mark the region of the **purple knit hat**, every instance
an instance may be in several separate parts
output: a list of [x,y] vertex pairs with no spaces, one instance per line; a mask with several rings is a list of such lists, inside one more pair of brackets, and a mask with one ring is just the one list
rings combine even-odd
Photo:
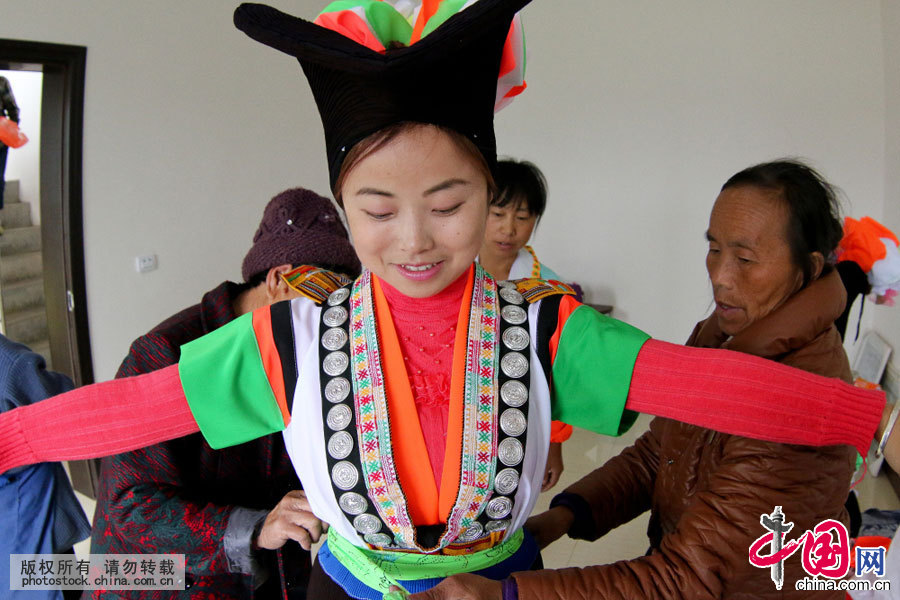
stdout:
[[331,268],[355,278],[361,270],[361,266],[336,209],[330,200],[303,188],[293,188],[276,195],[266,206],[262,220],[253,238],[253,245],[243,260],[242,275],[246,282],[257,274],[283,264],[300,265],[304,264]]

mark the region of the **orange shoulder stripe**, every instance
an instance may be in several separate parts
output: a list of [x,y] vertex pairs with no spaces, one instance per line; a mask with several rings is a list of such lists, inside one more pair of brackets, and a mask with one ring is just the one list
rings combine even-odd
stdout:
[[252,312],[252,324],[260,354],[262,364],[268,381],[282,415],[285,426],[289,424],[291,418],[287,406],[283,372],[280,357],[275,346],[272,326],[270,306],[265,306]]

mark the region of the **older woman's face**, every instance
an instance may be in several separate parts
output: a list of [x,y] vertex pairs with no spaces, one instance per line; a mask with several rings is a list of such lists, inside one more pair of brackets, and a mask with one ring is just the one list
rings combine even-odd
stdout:
[[480,254],[487,254],[504,259],[513,259],[523,247],[527,244],[536,225],[537,216],[529,211],[526,201],[513,201],[502,207],[494,205],[490,206],[488,216],[484,243]]
[[709,246],[706,263],[716,305],[715,314],[721,330],[728,335],[734,335],[771,312],[802,287],[802,270],[794,264],[786,237],[788,214],[777,192],[749,186],[725,189],[718,197],[712,211],[707,235]]
[[436,128],[423,127],[402,134],[358,163],[348,174],[342,187],[344,206],[354,246],[363,265],[399,291],[410,297],[427,297],[438,293],[455,280],[473,263],[484,237],[488,203],[487,182],[473,159],[456,146],[449,136]]

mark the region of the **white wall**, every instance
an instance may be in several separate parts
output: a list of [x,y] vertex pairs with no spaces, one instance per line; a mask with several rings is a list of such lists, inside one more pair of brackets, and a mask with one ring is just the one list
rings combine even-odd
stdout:
[[43,74],[39,72],[15,71],[0,70],[0,76],[4,76],[9,81],[20,112],[20,128],[29,138],[29,143],[19,148],[9,150],[5,176],[6,180],[19,180],[20,201],[31,202],[33,220],[39,225],[40,211],[40,184],[39,180],[40,154],[41,96]]
[[[497,117],[501,152],[531,159],[545,170],[551,186],[550,206],[534,244],[545,263],[586,286],[591,301],[615,303],[619,315],[663,339],[681,340],[707,311],[710,299],[703,266],[705,221],[718,189],[728,176],[749,164],[787,154],[807,157],[853,201],[852,214],[882,217],[885,193],[885,71],[881,4],[871,1],[849,3],[843,0],[641,1],[536,1],[524,11],[529,51],[528,91]],[[325,193],[327,186],[321,127],[297,62],[249,40],[231,26],[232,2],[202,3],[45,0],[39,3],[0,0],[0,37],[69,43],[88,46],[84,156],[86,260],[92,340],[97,377],[110,378],[132,339],[164,317],[194,301],[224,278],[235,278],[266,200],[283,188],[302,184]],[[132,265],[135,254],[158,253],[160,270],[139,276]],[[278,1],[279,9],[310,17],[324,3]]]
[[[882,222],[900,236],[900,72],[897,67],[900,62],[900,4],[894,0],[882,0],[882,13],[885,50],[884,71],[885,75],[886,105],[885,167],[884,172],[885,190]],[[891,361],[896,368],[900,370],[900,305],[892,307],[876,306],[870,303],[865,308],[873,315],[872,324],[895,349]]]
[[502,150],[531,158],[545,170],[551,189],[549,212],[537,235],[536,248],[550,266],[587,283],[593,298],[615,304],[619,315],[665,340],[684,341],[696,321],[707,315],[711,300],[704,267],[705,233],[710,208],[722,183],[733,173],[751,164],[790,154],[808,159],[847,194],[854,214],[880,214],[883,191],[884,112],[882,51],[879,6],[873,2],[771,1],[724,2],[704,1],[654,2],[625,0],[597,2],[535,2],[526,9],[529,90],[498,118]]

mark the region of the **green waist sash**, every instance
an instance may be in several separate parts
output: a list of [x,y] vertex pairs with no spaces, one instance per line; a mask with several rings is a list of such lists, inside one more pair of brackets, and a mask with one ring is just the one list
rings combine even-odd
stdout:
[[[370,550],[356,546],[332,529],[327,534],[328,548],[344,567],[360,581],[369,587],[387,594],[392,586],[404,589],[397,579],[412,580],[448,577],[455,574],[476,571],[490,567],[511,557],[520,547],[525,536],[520,528],[507,540],[491,548],[466,555],[424,554]],[[385,599],[396,597],[386,595]]]

